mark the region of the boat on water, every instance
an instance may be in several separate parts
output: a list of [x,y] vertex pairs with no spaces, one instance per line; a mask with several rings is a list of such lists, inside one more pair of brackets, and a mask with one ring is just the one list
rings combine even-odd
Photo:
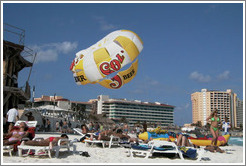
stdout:
[[[167,133],[162,133],[158,134],[153,132],[145,132],[141,134],[138,135],[139,139],[143,140],[147,140],[151,138],[155,140],[167,140],[165,141],[171,140],[172,142],[176,140],[178,138],[174,135],[171,135]],[[204,146],[211,145],[212,139],[212,138],[204,136],[205,137],[197,137],[199,138],[191,137],[192,136],[188,137],[188,138],[192,144],[199,146]],[[230,136],[229,134],[227,135],[219,136],[218,140],[217,141],[217,146],[225,145],[229,140]]]

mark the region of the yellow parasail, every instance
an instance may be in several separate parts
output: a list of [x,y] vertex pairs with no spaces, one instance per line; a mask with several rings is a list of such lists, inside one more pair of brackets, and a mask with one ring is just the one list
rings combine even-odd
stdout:
[[[127,30],[118,30],[109,34],[95,44],[86,49],[82,50],[78,52],[69,69],[73,72],[73,74],[75,81],[78,85],[85,85],[89,83],[98,83],[103,86],[107,88],[113,89],[117,89],[121,87],[125,84],[129,82],[136,76],[138,67],[138,60],[137,58],[143,48],[143,43],[140,37],[135,33],[131,31]],[[125,70],[121,71],[122,68],[129,64],[131,64],[129,68]],[[107,78],[112,76],[112,74],[116,74],[111,78]]]

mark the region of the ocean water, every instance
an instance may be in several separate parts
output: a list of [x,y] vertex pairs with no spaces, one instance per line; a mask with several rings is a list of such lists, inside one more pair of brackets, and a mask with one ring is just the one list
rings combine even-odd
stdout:
[[228,143],[230,145],[244,146],[243,145],[243,137],[230,137]]

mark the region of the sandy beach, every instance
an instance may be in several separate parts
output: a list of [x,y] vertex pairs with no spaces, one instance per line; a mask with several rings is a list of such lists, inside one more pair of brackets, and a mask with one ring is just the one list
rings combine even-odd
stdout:
[[[87,164],[93,165],[94,164],[117,164],[121,165],[128,164],[139,164],[143,165],[146,164],[148,165],[152,163],[153,164],[163,165],[168,164],[199,164],[197,163],[210,164],[212,163],[217,164],[221,163],[228,164],[243,164],[244,160],[244,150],[242,146],[225,146],[220,148],[227,151],[225,153],[212,153],[206,150],[203,156],[201,161],[197,161],[188,159],[182,160],[178,157],[174,158],[170,158],[161,156],[145,159],[145,158],[136,157],[132,158],[133,157],[128,157],[127,148],[116,146],[112,146],[111,149],[107,148],[103,148],[99,146],[95,145],[91,147],[87,147],[84,143],[79,142],[75,142],[76,148],[76,153],[72,155],[72,152],[68,153],[68,152],[62,149],[60,153],[59,158],[55,158],[53,153],[51,160],[48,156],[34,156],[20,157],[15,154],[11,157],[6,153],[3,154],[2,164],[29,164],[33,165],[34,164],[43,165],[52,164],[56,164],[61,165],[69,163],[70,164],[86,165]],[[78,140],[82,136],[72,134],[68,134],[70,140],[74,140],[76,137]],[[35,136],[40,137],[47,138],[55,134],[46,134],[40,133]],[[90,157],[87,157],[79,155],[79,152],[83,152],[81,151],[85,151],[89,153]],[[61,135],[57,133],[56,136]]]

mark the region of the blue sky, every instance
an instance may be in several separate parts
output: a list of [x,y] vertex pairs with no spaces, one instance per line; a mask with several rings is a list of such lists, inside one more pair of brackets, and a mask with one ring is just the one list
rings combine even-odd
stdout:
[[[125,98],[129,100],[137,100],[153,102],[157,101],[175,106],[174,122],[179,125],[192,122],[192,111],[190,95],[194,92],[199,91],[203,88],[211,90],[221,90],[232,89],[242,101],[243,97],[243,4],[231,3],[111,3],[67,3],[63,4],[53,3],[4,3],[3,8],[3,22],[16,26],[25,30],[25,45],[37,51],[37,60],[34,65],[29,84],[36,87],[35,98],[44,95],[58,95],[74,101],[87,101],[95,98],[102,93],[113,98]],[[137,76],[129,83],[120,89],[116,90],[107,89],[98,85],[90,85],[78,86],[74,81],[73,75],[69,68],[76,52],[87,48],[111,32],[120,29],[127,29],[136,32],[142,39],[145,47],[139,56],[139,66]],[[20,72],[19,81],[20,86],[24,84],[28,76],[29,67]],[[8,38],[7,33],[4,37]]]

